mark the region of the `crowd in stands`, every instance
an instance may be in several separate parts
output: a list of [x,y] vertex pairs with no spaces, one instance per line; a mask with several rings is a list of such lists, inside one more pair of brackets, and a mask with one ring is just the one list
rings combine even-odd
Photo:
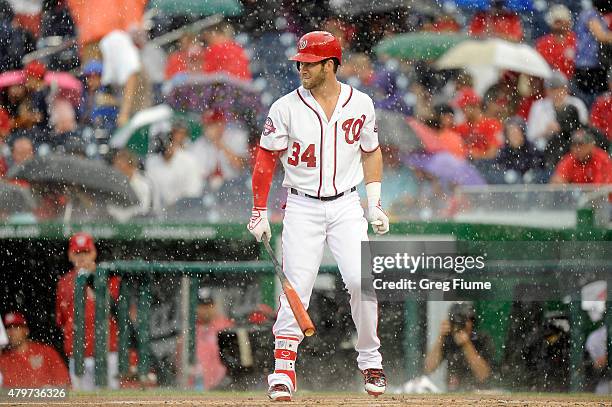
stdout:
[[[612,183],[609,147],[612,137],[612,11],[607,1],[594,0],[592,5],[579,5],[566,1],[528,2],[522,11],[501,0],[493,0],[486,10],[461,9],[462,2],[443,1],[441,7],[377,11],[350,16],[334,8],[333,2],[320,2],[316,7],[293,0],[275,1],[263,7],[254,1],[242,0],[243,13],[202,29],[182,29],[174,42],[159,43],[160,36],[193,21],[193,17],[155,14],[152,20],[143,17],[146,0],[132,0],[117,12],[122,21],[107,32],[97,32],[85,24],[104,2],[92,2],[87,8],[72,0],[44,0],[36,16],[20,14],[15,1],[0,0],[0,176],[7,178],[11,168],[36,155],[73,154],[92,160],[105,160],[127,176],[141,203],[133,208],[108,207],[108,212],[113,219],[124,222],[136,216],[163,216],[166,209],[213,194],[218,202],[226,201],[224,186],[240,189],[246,206],[249,168],[266,112],[253,123],[215,108],[197,112],[198,131],[180,121],[149,127],[148,153],[139,155],[127,149],[110,149],[108,140],[138,113],[165,101],[164,86],[183,75],[218,74],[258,88],[264,106],[300,85],[295,68],[285,60],[301,34],[313,29],[326,29],[342,40],[343,58],[339,79],[371,95],[377,109],[417,120],[438,138],[440,147],[458,161],[478,170],[486,183]],[[379,41],[406,32],[465,33],[476,38],[495,38],[532,45],[552,67],[553,75],[545,79],[505,70],[482,90],[478,78],[463,70],[438,71],[431,60],[405,61],[372,52]],[[406,177],[416,184],[440,182],[445,190],[452,191],[457,185],[428,172],[422,178],[403,156],[403,147],[388,143],[383,146],[390,177]],[[52,38],[60,38],[63,51],[37,57],[36,49],[48,46]],[[388,190],[391,200],[401,197],[409,187]],[[68,73],[77,83],[55,78],[58,71]],[[35,214],[44,221],[44,209]]]

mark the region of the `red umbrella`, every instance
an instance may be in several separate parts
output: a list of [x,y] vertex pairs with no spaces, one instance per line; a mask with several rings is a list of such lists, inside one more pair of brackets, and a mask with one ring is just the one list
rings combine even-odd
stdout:
[[[51,86],[57,85],[58,89],[58,96],[67,99],[75,106],[79,104],[83,88],[82,83],[74,76],[67,72],[60,72],[48,71],[45,75],[44,79],[47,84]],[[25,83],[26,79],[25,73],[21,70],[16,71],[8,71],[0,74],[0,88],[2,88]]]
[[11,86],[25,83],[25,74],[20,69],[15,71],[8,71],[0,74],[0,88],[3,88]]

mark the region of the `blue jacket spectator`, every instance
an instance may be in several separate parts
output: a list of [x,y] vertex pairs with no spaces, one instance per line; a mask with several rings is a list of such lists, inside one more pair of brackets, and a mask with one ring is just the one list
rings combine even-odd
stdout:
[[85,87],[82,97],[79,114],[79,122],[82,124],[105,129],[111,131],[114,129],[118,110],[116,100],[106,87],[101,84],[101,77],[103,69],[103,63],[98,60],[91,60],[84,66],[82,71]]
[[606,68],[600,59],[600,50],[604,44],[612,44],[612,32],[607,29],[607,25],[603,17],[603,13],[610,10],[609,0],[593,0],[593,8],[589,8],[581,12],[576,22],[575,31],[577,36],[576,71],[575,75],[576,85],[578,89],[583,95],[589,106],[593,102],[594,96],[606,90]]

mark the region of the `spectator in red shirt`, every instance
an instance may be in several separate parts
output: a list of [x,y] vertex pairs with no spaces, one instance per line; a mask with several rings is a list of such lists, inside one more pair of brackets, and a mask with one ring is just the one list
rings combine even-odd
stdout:
[[443,13],[435,16],[434,21],[430,30],[434,32],[445,33],[456,33],[460,32],[462,28],[461,24],[457,20],[456,15],[452,13]]
[[468,31],[470,35],[484,37],[496,37],[515,42],[520,42],[523,38],[523,27],[519,16],[515,13],[504,8],[505,0],[492,0],[490,11],[481,11],[476,13],[470,23]]
[[612,160],[608,154],[603,150],[595,146],[595,139],[586,129],[579,129],[572,135],[572,143],[570,152],[565,155],[558,164],[551,179],[551,183],[560,184],[568,183],[575,184],[612,184]]
[[200,42],[198,37],[194,32],[187,31],[180,40],[180,48],[169,55],[167,61],[165,72],[165,78],[170,79],[179,72],[202,72],[203,68],[204,48]]
[[466,121],[456,126],[455,130],[463,139],[468,152],[468,157],[473,160],[494,159],[498,152],[501,142],[501,135],[503,128],[502,124],[497,119],[485,117],[482,111],[481,103],[481,98],[471,89],[465,88],[459,94],[455,102],[457,106],[463,111]]
[[233,39],[233,31],[230,25],[224,22],[219,24],[204,32],[203,37],[207,45],[203,55],[203,71],[206,73],[224,73],[239,79],[252,81],[252,76],[249,65],[250,61],[242,46]]
[[29,330],[26,320],[22,313],[12,312],[4,315],[4,323],[9,341],[8,347],[0,355],[0,384],[5,388],[18,388],[67,387],[71,384],[68,372],[63,360],[55,349],[51,346],[29,340]]
[[[86,287],[85,312],[85,372],[83,376],[76,376],[73,355],[74,319],[74,293],[76,276],[80,273],[86,273],[92,277],[96,269],[96,261],[97,253],[93,238],[89,233],[79,232],[70,237],[68,254],[69,260],[74,266],[72,270],[60,278],[57,288],[56,309],[56,323],[62,329],[64,336],[64,350],[69,359],[70,372],[73,388],[80,390],[91,390],[95,389],[94,380],[95,306],[95,300],[93,288],[89,283]],[[117,328],[116,321],[111,317],[109,323],[109,344],[108,363],[109,387],[118,389]],[[109,289],[112,300],[116,300],[119,293],[119,277],[112,277],[109,281]]]
[[553,69],[561,72],[569,79],[573,78],[575,66],[576,42],[576,34],[571,30],[572,24],[571,11],[564,5],[558,4],[551,7],[546,18],[551,30],[550,33],[538,39],[535,44],[536,50],[540,53]]
[[592,107],[590,116],[591,124],[602,132],[612,143],[612,67],[608,72],[607,79],[609,91],[599,96],[595,101]]

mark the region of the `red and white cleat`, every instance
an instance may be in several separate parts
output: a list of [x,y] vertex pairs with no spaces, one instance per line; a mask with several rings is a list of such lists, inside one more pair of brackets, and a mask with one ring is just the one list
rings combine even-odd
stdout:
[[361,372],[364,376],[364,387],[366,392],[371,395],[377,397],[383,394],[386,390],[386,383],[387,385],[386,377],[382,369],[366,369]]
[[281,384],[277,384],[270,387],[268,391],[269,398],[273,401],[283,401],[288,402],[292,400],[292,396],[291,391],[287,385]]

